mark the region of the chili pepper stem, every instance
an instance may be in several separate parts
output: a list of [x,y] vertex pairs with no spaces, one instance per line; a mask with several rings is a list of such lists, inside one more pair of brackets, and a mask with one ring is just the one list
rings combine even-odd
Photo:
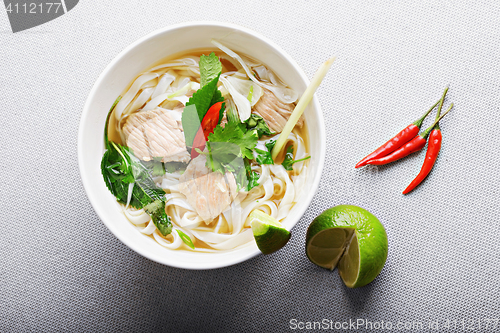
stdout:
[[424,139],[427,139],[430,133],[444,116],[453,108],[454,104],[452,103],[446,112],[439,116],[441,117],[437,118],[433,124],[423,132],[419,135]]
[[[444,101],[449,88],[449,86],[447,86],[444,91],[441,99],[439,105],[436,117],[435,120],[439,119]],[[436,129],[440,129],[439,125],[439,121],[435,126],[434,128]]]
[[420,128],[422,124],[425,119],[434,108],[439,104],[441,100],[438,100],[423,116],[414,122],[412,123],[416,126]]

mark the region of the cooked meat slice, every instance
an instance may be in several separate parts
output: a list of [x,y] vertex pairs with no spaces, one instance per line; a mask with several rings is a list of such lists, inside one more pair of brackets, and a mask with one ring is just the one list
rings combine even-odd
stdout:
[[[267,89],[263,89],[264,93],[259,100],[254,106],[252,112],[262,117],[266,122],[271,131],[278,133],[281,133],[286,123],[295,107],[295,104],[286,104],[277,99],[273,93]],[[302,127],[304,119],[302,115],[295,126]]]
[[180,178],[179,189],[186,197],[188,202],[196,211],[201,218],[208,224],[216,217],[227,209],[237,195],[237,185],[233,174],[229,172],[223,174],[219,172],[211,172],[206,166],[206,159],[205,155],[200,155],[192,160],[185,171]]
[[123,131],[126,137],[126,145],[131,148],[134,154],[140,159],[146,161],[161,157],[163,162],[170,162],[172,161],[188,163],[190,158],[185,146],[185,140],[181,124],[180,122],[174,119],[170,113],[172,111],[161,108],[157,108],[153,110],[140,111],[131,115],[127,120],[123,128]]

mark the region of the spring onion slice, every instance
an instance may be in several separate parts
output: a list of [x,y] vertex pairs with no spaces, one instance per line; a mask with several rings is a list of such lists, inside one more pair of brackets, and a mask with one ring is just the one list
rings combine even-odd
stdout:
[[290,133],[291,133],[297,122],[302,115],[305,109],[312,99],[315,92],[335,60],[335,57],[332,57],[322,64],[317,71],[313,77],[310,84],[306,89],[303,95],[302,95],[293,111],[277,141],[272,151],[272,157],[274,161],[281,150],[282,150]]

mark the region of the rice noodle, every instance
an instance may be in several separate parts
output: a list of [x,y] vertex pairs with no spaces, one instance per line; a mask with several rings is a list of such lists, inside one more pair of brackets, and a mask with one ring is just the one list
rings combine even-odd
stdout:
[[[241,191],[228,208],[207,225],[188,202],[186,196],[179,191],[179,180],[182,172],[167,173],[154,179],[158,186],[165,190],[165,209],[172,222],[172,232],[166,236],[161,235],[149,215],[142,209],[138,210],[130,206],[133,184],[129,185],[126,205],[121,206],[124,215],[138,231],[155,241],[161,246],[170,249],[180,249],[188,251],[207,252],[227,251],[252,244],[253,237],[248,218],[253,210],[261,210],[282,222],[299,199],[306,183],[309,160],[293,164],[293,171],[287,172],[282,165],[265,165],[251,164],[251,169],[259,174],[258,185],[248,192]],[[185,57],[155,67],[139,75],[113,110],[120,136],[124,134],[119,129],[131,114],[161,107],[165,108],[174,120],[180,122],[183,108],[194,91],[200,89],[198,61],[197,57]],[[232,64],[237,70],[221,74],[219,88],[226,100],[226,108],[237,107],[240,119],[244,120],[250,116],[252,107],[258,100],[264,88],[271,90],[282,102],[289,103],[295,101],[297,94],[282,83],[273,73],[260,63],[238,55],[218,42],[213,41],[225,54],[219,56]],[[307,156],[307,148],[299,131],[293,131],[287,138],[287,145],[293,145],[296,160]],[[182,231],[195,243],[195,251],[188,247],[179,236],[178,231]],[[279,134],[271,138],[259,140],[258,147],[264,150],[267,142],[278,138]],[[251,102],[247,100],[250,86],[254,87]],[[256,80],[252,71],[256,72],[262,81]],[[242,109],[241,105],[247,106]],[[237,95],[241,97],[239,101]]]

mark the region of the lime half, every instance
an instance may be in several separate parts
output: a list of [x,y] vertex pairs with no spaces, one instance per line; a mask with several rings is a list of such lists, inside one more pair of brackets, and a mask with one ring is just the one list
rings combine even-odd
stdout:
[[289,240],[291,236],[291,233],[283,227],[279,222],[269,215],[259,210],[255,210],[249,215],[250,223],[257,246],[263,254],[270,254],[282,248]]
[[320,214],[309,226],[306,237],[306,254],[312,262],[322,267],[333,270],[336,266],[343,281],[347,287],[354,288],[363,286],[374,280],[381,271],[386,261],[388,250],[388,244],[386,232],[383,226],[375,216],[363,208],[349,205],[341,205],[329,209]]

